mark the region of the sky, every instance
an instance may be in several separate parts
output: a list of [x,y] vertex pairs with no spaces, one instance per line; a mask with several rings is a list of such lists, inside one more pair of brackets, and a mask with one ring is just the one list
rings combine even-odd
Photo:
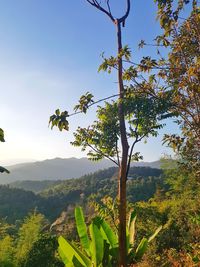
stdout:
[[[95,117],[95,109],[90,110],[87,116],[80,114],[70,120],[70,132],[61,132],[48,128],[48,120],[57,108],[71,111],[81,95],[88,91],[92,92],[96,100],[117,92],[116,75],[109,75],[105,73],[98,73],[97,69],[101,61],[101,52],[108,56],[116,54],[116,36],[115,28],[109,19],[89,5],[85,0],[76,0],[72,1],[66,0],[20,0],[16,1],[10,0],[0,0],[0,127],[4,129],[6,142],[0,144],[0,164],[8,165],[28,161],[41,160],[58,157],[66,158],[71,157],[82,157],[86,155],[78,148],[71,147],[70,143],[73,139],[73,132],[78,125],[87,126]],[[131,47],[134,61],[138,62],[142,55],[153,55],[153,51],[148,48],[142,51],[138,50],[137,46],[141,38],[151,42],[160,31],[159,25],[156,21],[156,7],[153,0],[134,0],[132,4],[130,15],[123,30],[123,42]],[[166,127],[160,133],[158,138],[150,138],[147,144],[140,143],[135,149],[142,152],[145,161],[151,161],[158,160],[162,155],[172,153],[169,149],[162,145],[162,139],[163,133],[172,133],[177,130],[175,124],[168,122]],[[114,11],[117,16],[123,13],[124,0],[113,4]],[[116,1],[111,0],[111,4]]]

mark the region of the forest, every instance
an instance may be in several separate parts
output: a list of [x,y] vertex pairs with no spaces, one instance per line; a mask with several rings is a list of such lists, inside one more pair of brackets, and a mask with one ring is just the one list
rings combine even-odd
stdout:
[[[157,57],[143,56],[139,62],[135,62],[134,54],[128,45],[124,45],[126,22],[131,15],[131,9],[135,1],[127,0],[122,3],[122,15],[115,18],[112,1],[85,0],[86,4],[101,15],[106,17],[115,30],[117,55],[106,58],[103,53],[99,72],[113,73],[117,76],[116,93],[96,100],[91,92],[82,95],[72,113],[58,109],[49,118],[50,129],[57,128],[62,132],[72,131],[70,127],[77,115],[87,117],[91,107],[96,109],[96,120],[86,127],[79,125],[73,136],[72,146],[81,148],[93,162],[106,158],[116,166],[76,178],[53,181],[27,181],[20,181],[0,186],[0,266],[5,267],[115,267],[196,267],[200,266],[200,12],[199,1],[193,0],[154,0],[161,32],[150,44],[148,40],[141,40],[138,47],[141,51],[149,46],[155,48]],[[160,130],[164,130],[166,120],[172,120],[180,130],[177,134],[165,132],[162,142],[172,150],[173,156],[164,156],[161,160],[161,168],[139,167],[132,167],[130,163],[139,161],[143,158],[136,144],[147,141],[150,136],[157,138]],[[0,127],[0,142],[6,142],[6,132]],[[1,166],[0,173],[10,173],[9,168]],[[183,18],[183,14],[188,16]]]

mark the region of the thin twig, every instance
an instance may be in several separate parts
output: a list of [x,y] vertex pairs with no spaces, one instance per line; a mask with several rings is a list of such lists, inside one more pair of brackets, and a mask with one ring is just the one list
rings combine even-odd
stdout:
[[[115,94],[110,96],[109,96],[101,99],[94,102],[93,102],[87,106],[87,108],[91,108],[90,107],[99,103],[106,100],[119,96],[119,94]],[[79,114],[83,113],[83,111],[79,111],[72,113],[67,116],[69,117]]]
[[117,162],[113,159],[107,155],[103,153],[103,152],[89,144],[88,142],[87,144],[91,149],[97,153],[99,153],[106,158],[110,160],[115,164],[118,166],[119,166]]
[[130,10],[130,0],[127,0],[127,9],[125,15],[118,19],[117,19],[119,23],[125,23],[125,21],[127,18],[129,14]]
[[87,2],[96,8],[104,13],[111,19],[114,24],[115,22],[115,20],[113,16],[110,11],[108,11],[101,6],[98,2],[99,1],[93,0],[86,0]]
[[136,138],[131,147],[130,154],[129,153],[129,158],[127,166],[127,170],[126,175],[128,178],[128,175],[130,167],[131,161],[133,150],[135,146],[135,145],[138,141],[138,132],[137,134],[138,123],[135,128],[135,130]]

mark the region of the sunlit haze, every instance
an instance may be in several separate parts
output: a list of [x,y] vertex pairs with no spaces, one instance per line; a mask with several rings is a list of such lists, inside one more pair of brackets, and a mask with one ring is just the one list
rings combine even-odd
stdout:
[[[53,114],[56,108],[71,110],[78,100],[80,95],[88,91],[92,92],[97,99],[117,92],[116,76],[96,72],[101,61],[100,53],[104,52],[108,56],[116,53],[116,44],[115,29],[111,22],[102,14],[96,11],[83,0],[69,1],[63,0],[59,1],[47,0],[25,0],[15,1],[7,0],[0,2],[0,85],[1,89],[0,104],[0,127],[4,129],[6,142],[1,144],[0,162],[7,165],[22,162],[40,160],[57,157],[67,158],[72,157],[82,157],[86,155],[79,149],[71,146],[70,142],[73,138],[73,132],[78,125],[86,126],[95,118],[93,109],[86,115],[80,114],[70,119],[70,132],[61,132],[48,128],[49,116]],[[138,61],[142,54],[149,55],[155,55],[151,47],[142,51],[138,50],[137,45],[142,38],[151,42],[159,31],[159,26],[156,20],[156,7],[152,1],[138,0],[133,2],[131,13],[124,31],[124,44],[129,44],[132,50],[134,61]],[[165,153],[172,152],[162,145],[162,137],[164,132],[173,132],[177,130],[172,122],[168,122],[166,127],[161,131],[158,138],[151,138],[147,144],[140,144],[135,148],[143,153],[145,162],[157,160]],[[121,12],[116,9],[116,14]]]

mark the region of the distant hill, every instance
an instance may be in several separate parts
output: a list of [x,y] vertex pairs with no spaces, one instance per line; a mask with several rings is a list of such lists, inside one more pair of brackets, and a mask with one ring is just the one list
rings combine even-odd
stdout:
[[[13,223],[17,220],[23,219],[30,211],[34,211],[36,209],[47,217],[51,221],[55,220],[61,212],[71,206],[82,205],[90,200],[91,196],[95,197],[95,201],[99,201],[103,196],[108,195],[115,198],[117,194],[117,167],[112,167],[99,171],[74,179],[68,179],[64,181],[22,181],[13,183],[10,185],[0,185],[0,218],[7,218],[8,222]],[[150,167],[132,167],[130,170],[130,177],[127,183],[127,199],[131,202],[139,201],[141,200],[145,201],[153,196],[158,186],[163,186],[162,170],[149,168]],[[40,193],[36,194],[30,191],[25,191],[25,190],[40,191]],[[21,187],[20,188],[13,188],[14,186]]]
[[11,188],[15,188],[22,189],[26,191],[31,191],[35,193],[39,193],[44,190],[46,190],[54,186],[59,184],[64,181],[62,180],[49,180],[37,181],[29,180],[26,180],[22,181],[16,181],[9,184],[10,189]]
[[[40,193],[45,190],[51,189],[55,187],[58,188],[58,187],[63,188],[65,184],[69,184],[71,180],[73,180],[75,184],[77,183],[78,179],[77,177],[77,179],[67,179],[63,181],[64,180],[51,180],[35,181],[31,180],[17,181],[10,183],[9,186],[11,188],[15,188],[22,189],[27,191],[31,191],[35,193]],[[146,167],[131,167],[129,173],[129,179],[133,178],[146,178],[151,176],[154,177],[158,177],[162,174],[162,170],[161,169]],[[100,180],[104,177],[109,178],[113,177],[113,179],[118,177],[117,176],[117,167],[112,167],[102,170],[101,170],[92,174],[86,175],[81,178],[82,179],[89,177],[95,177],[95,179],[99,179]]]
[[[71,178],[76,178],[102,169],[106,169],[113,166],[113,163],[108,160],[104,159],[104,160],[98,162],[94,162],[90,161],[86,158],[76,159],[78,158],[68,158],[66,159],[58,158],[53,159],[35,162],[29,163],[25,163],[9,166],[10,174],[0,174],[0,184],[6,184],[17,181],[31,180],[35,181],[44,180],[63,180]],[[156,168],[160,168],[160,164],[159,160],[154,162],[141,162],[133,164],[133,166],[142,166]]]

